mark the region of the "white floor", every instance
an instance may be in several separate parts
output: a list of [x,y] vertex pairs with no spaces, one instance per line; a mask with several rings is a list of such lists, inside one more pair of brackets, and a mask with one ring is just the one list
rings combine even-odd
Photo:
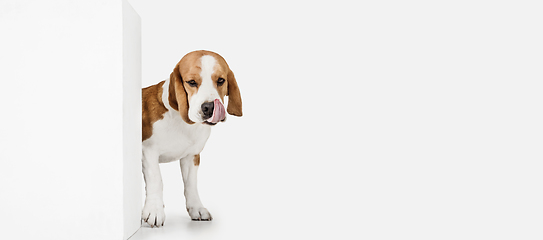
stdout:
[[131,240],[158,239],[195,239],[212,237],[218,233],[218,226],[217,222],[200,222],[192,221],[186,216],[179,213],[175,214],[170,212],[166,225],[160,228],[151,228],[146,225],[142,226],[130,239]]

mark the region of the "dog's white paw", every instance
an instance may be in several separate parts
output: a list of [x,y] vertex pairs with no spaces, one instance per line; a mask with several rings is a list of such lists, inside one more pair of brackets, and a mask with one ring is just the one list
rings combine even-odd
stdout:
[[152,202],[146,202],[144,207],[142,211],[142,217],[141,215],[142,220],[146,222],[152,227],[156,227],[163,226],[164,224],[165,219],[164,206],[162,203]]
[[197,208],[189,207],[191,208],[187,208],[188,213],[192,220],[197,221],[210,221],[213,219],[211,215],[206,208],[200,207],[202,208]]

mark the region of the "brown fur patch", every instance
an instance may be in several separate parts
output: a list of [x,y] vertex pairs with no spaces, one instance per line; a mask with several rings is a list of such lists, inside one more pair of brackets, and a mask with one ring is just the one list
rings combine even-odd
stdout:
[[192,161],[194,161],[194,165],[197,166],[199,166],[200,162],[200,155],[198,154],[194,156],[194,160]]
[[175,91],[174,81],[170,81],[169,83],[168,92],[168,102],[169,104],[174,110],[179,111],[178,108],[178,103],[176,98]]
[[[200,58],[204,55],[197,52],[193,52],[186,55],[182,58],[178,64],[178,70],[182,80],[179,85],[178,89],[182,88],[186,93],[187,100],[190,101],[191,97],[198,92],[199,87],[203,83],[200,75],[201,71],[201,62]],[[193,80],[197,83],[197,87],[192,87],[186,82],[192,80]]]
[[[189,104],[189,100],[187,96],[187,91],[185,90],[184,83],[183,77],[182,79],[179,69],[180,67],[180,63],[178,63],[170,75],[169,97],[168,97],[170,105],[176,110],[180,112],[181,117],[186,123],[191,124],[195,124],[189,118],[188,114]],[[174,108],[173,105],[177,106]]]
[[231,70],[229,70],[228,77],[228,92],[229,100],[227,108],[227,112],[232,115],[237,116],[239,117],[243,115],[242,112],[242,101],[240,91],[236,80],[234,74]]
[[168,111],[162,102],[162,87],[165,81],[163,81],[155,85],[150,86],[146,88],[142,89],[142,141],[143,141],[151,137],[152,133],[152,127],[153,123],[163,118],[164,117],[164,113]]

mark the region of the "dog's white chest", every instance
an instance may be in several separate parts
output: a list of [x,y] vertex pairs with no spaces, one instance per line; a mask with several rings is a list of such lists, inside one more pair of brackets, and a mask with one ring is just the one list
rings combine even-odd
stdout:
[[208,138],[209,138],[211,129],[210,126],[196,123],[191,125],[184,122],[177,111],[169,111],[164,114],[164,118],[155,122],[153,125],[153,130],[152,135],[148,140],[143,141],[142,146],[144,150],[154,150],[159,156],[159,162],[162,163],[174,161],[187,156],[199,154],[203,149]]

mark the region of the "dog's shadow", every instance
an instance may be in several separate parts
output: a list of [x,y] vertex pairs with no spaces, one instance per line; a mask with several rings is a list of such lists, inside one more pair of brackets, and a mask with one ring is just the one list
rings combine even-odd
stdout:
[[185,227],[190,231],[193,233],[206,232],[208,232],[214,228],[214,221],[216,220],[208,221],[194,221],[190,220],[185,223]]
[[143,228],[156,229],[157,232],[160,228],[163,231],[167,231],[171,228],[178,230],[187,230],[193,233],[203,232],[207,232],[213,229],[215,220],[209,221],[194,221],[190,219],[190,217],[183,215],[175,215],[167,218],[164,226],[156,227],[152,227],[143,221],[141,227]]

